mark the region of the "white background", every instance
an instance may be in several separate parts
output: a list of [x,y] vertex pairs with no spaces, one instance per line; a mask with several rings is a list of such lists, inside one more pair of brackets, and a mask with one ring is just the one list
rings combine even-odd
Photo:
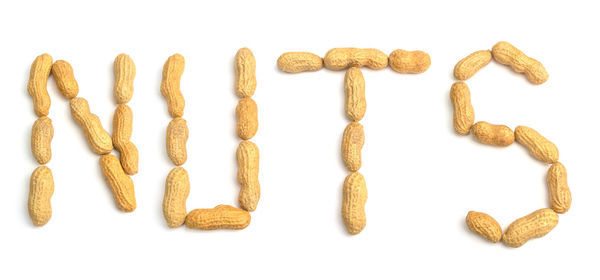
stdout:
[[[199,279],[320,279],[461,278],[465,279],[550,278],[596,278],[600,245],[598,168],[600,119],[598,12],[593,2],[511,1],[410,1],[302,1],[289,2],[163,1],[71,1],[6,1],[0,4],[0,63],[2,143],[0,201],[0,279]],[[52,100],[51,115],[55,129],[51,166],[56,185],[52,201],[53,217],[45,227],[35,228],[27,214],[28,177],[37,165],[29,148],[30,127],[36,119],[26,87],[31,61],[44,51],[73,65],[81,96],[85,98],[110,132],[115,104],[112,97],[114,57],[123,52],[130,54],[137,66],[134,97],[130,105],[134,112],[134,142],[140,150],[140,173],[134,177],[138,209],[128,214],[118,211],[101,174],[97,157],[88,147],[78,126],[71,118],[67,101],[59,94],[51,77],[48,84]],[[165,177],[173,166],[165,153],[165,130],[170,118],[159,90],[162,67],[167,57],[177,52],[185,56],[186,66],[181,85],[186,101],[185,117],[190,128],[187,169],[190,173],[192,187],[187,210],[237,203],[238,195],[234,109],[238,99],[233,92],[233,58],[238,48],[246,46],[254,52],[257,62],[258,88],[254,96],[259,108],[260,128],[253,141],[260,147],[262,198],[247,230],[202,232],[183,228],[169,229],[163,220],[161,207]],[[493,62],[468,81],[477,119],[511,126],[526,125],[535,128],[559,147],[561,160],[567,168],[574,204],[551,233],[516,249],[490,243],[469,232],[463,220],[469,210],[488,212],[505,228],[515,219],[549,205],[545,179],[547,166],[535,160],[519,145],[501,148],[482,145],[453,131],[449,91],[454,63],[475,50],[489,49],[498,41],[507,40],[543,63],[551,76],[547,83],[536,87],[507,67]],[[376,47],[389,54],[393,49],[423,50],[431,54],[432,66],[422,75],[401,75],[389,69],[378,71],[365,70],[368,107],[363,123],[366,135],[362,170],[368,184],[367,227],[356,237],[347,234],[340,217],[342,183],[347,172],[340,158],[341,135],[348,121],[344,115],[343,71],[288,74],[276,70],[276,58],[285,51],[309,51],[323,56],[331,47]]]

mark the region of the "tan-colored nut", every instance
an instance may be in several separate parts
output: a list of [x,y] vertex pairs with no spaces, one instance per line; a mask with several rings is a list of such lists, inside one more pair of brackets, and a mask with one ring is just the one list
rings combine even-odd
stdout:
[[277,62],[278,68],[282,71],[289,73],[296,73],[308,71],[315,71],[319,70],[323,68],[323,59],[317,55],[312,53],[306,52],[288,52],[283,54],[278,58]]
[[122,104],[126,103],[130,101],[132,97],[134,88],[133,84],[136,73],[136,68],[134,63],[130,56],[126,54],[119,54],[114,61],[114,73],[115,77],[114,90],[114,96],[117,104]]
[[174,164],[178,166],[182,165],[186,162],[187,158],[187,153],[186,144],[189,136],[189,132],[186,120],[182,118],[174,118],[169,124],[167,128],[166,139],[166,144],[167,154]]
[[509,43],[507,42],[500,42],[493,46],[492,51],[493,58],[501,64],[509,65],[515,71],[519,73],[524,73],[527,79],[534,84],[541,84],[548,80],[549,75],[543,65],[538,61],[526,55],[521,51]]
[[116,109],[113,118],[113,134],[112,139],[114,147],[119,151],[121,163],[124,170],[128,175],[132,175],[137,174],[139,161],[137,148],[130,140],[132,132],[133,114],[131,108],[125,104],[120,104]]
[[457,82],[452,85],[450,92],[450,98],[454,108],[453,121],[454,128],[457,133],[461,135],[465,135],[469,134],[475,118],[474,111],[473,107],[471,103],[471,96],[470,91],[466,83],[462,82]]
[[90,112],[90,108],[88,102],[83,98],[78,97],[71,99],[70,104],[72,117],[81,127],[84,133],[90,147],[96,154],[105,154],[110,153],[113,149],[113,145],[111,135],[103,128],[98,116]]
[[120,156],[120,161],[123,169],[126,174],[130,175],[134,175],[138,173],[139,157],[139,152],[136,146],[132,142],[128,142],[116,148],[119,152]]
[[235,69],[235,91],[237,95],[241,98],[251,97],[255,92],[257,84],[256,77],[256,62],[253,54],[250,49],[246,48],[240,48],[235,57],[234,67]]
[[63,60],[57,60],[52,66],[52,76],[53,76],[59,91],[66,99],[71,99],[77,96],[79,92],[78,84],[74,76],[74,72],[72,66],[67,62]]
[[172,228],[180,226],[184,224],[187,214],[186,203],[190,190],[190,185],[188,173],[183,167],[178,167],[171,170],[167,177],[165,185],[165,190],[163,202],[163,214],[168,226]]
[[454,71],[454,77],[458,80],[466,80],[470,78],[476,74],[480,69],[487,65],[491,61],[492,57],[491,51],[487,50],[481,50],[472,53],[458,62],[455,66]]
[[133,181],[124,171],[118,159],[114,156],[110,154],[100,156],[100,164],[103,175],[113,194],[117,207],[124,212],[131,212],[135,210],[136,206],[136,202]]
[[353,121],[359,121],[363,118],[366,111],[365,85],[365,81],[362,73],[360,69],[356,67],[350,67],[346,72],[344,80],[345,98],[345,107],[346,115]]
[[50,97],[47,90],[47,81],[51,71],[53,60],[49,54],[42,54],[35,59],[31,66],[29,79],[27,88],[29,93],[33,100],[34,112],[39,117],[48,115],[51,104]]
[[237,178],[241,187],[238,199],[241,208],[247,211],[254,211],[256,208],[260,198],[260,185],[258,176],[259,172],[259,151],[257,146],[253,142],[247,141],[242,141],[239,145],[236,154],[238,165],[238,173]]
[[342,218],[348,232],[353,235],[360,233],[366,225],[366,219],[365,206],[367,198],[367,192],[366,183],[363,175],[357,172],[353,172],[347,176],[344,182],[343,190],[342,213]]
[[471,132],[475,139],[484,144],[499,146],[508,146],[514,142],[514,133],[508,126],[491,124],[487,122],[481,121],[474,124],[471,128]]
[[181,117],[184,115],[185,101],[182,93],[180,89],[180,82],[185,66],[185,61],[183,56],[179,54],[174,54],[168,58],[163,67],[161,86],[161,92],[167,102],[169,114],[174,118]]
[[400,49],[397,49],[390,54],[389,59],[389,64],[391,68],[395,71],[400,73],[404,73],[419,74],[424,72],[428,69],[431,64],[431,60],[430,56],[426,52],[420,51],[408,51]]
[[524,146],[529,150],[531,155],[537,159],[550,164],[557,162],[559,159],[559,152],[556,146],[533,129],[525,126],[517,126],[514,133],[516,141]]
[[52,213],[51,204],[51,200],[54,190],[54,182],[51,170],[45,166],[39,166],[33,172],[30,179],[30,189],[28,201],[28,211],[34,225],[37,226],[43,226],[50,220]]
[[246,211],[227,205],[219,205],[211,209],[196,209],[190,212],[185,219],[185,223],[188,228],[207,230],[227,229],[238,230],[246,228],[249,224],[251,220],[250,214]]
[[567,181],[567,172],[565,166],[559,162],[555,162],[549,169],[547,175],[547,182],[549,193],[551,208],[556,212],[561,214],[567,212],[570,208],[572,199],[570,190]]
[[558,223],[558,215],[553,210],[546,208],[535,211],[524,217],[518,219],[509,225],[502,238],[504,244],[510,247],[520,247],[532,238],[537,238],[542,237],[551,231]]
[[236,129],[238,137],[244,140],[248,140],[252,138],[256,134],[258,127],[258,120],[257,105],[253,99],[249,97],[240,99],[236,108],[236,113],[237,125]]
[[485,213],[473,211],[469,211],[468,215],[466,217],[466,223],[469,229],[473,232],[494,243],[500,242],[502,235],[502,229],[498,222],[493,218],[489,215]]
[[359,67],[366,66],[377,71],[384,68],[388,65],[388,58],[386,54],[379,50],[370,48],[363,49],[359,48],[335,48],[328,51],[324,58],[324,64],[327,69],[334,70],[342,70],[351,67]]
[[362,162],[361,151],[364,144],[365,138],[363,127],[360,123],[356,122],[352,122],[347,125],[344,131],[343,135],[342,144],[342,158],[348,170],[353,172],[359,170],[361,166]]
[[44,116],[39,118],[35,122],[32,128],[31,137],[31,149],[34,156],[39,164],[45,164],[49,162],[52,156],[51,145],[52,140],[54,135],[54,131],[51,119]]

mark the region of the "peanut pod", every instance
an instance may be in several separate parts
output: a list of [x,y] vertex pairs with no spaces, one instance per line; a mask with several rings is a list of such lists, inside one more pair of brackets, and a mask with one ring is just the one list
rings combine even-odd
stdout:
[[345,98],[345,107],[346,115],[353,121],[359,121],[363,118],[366,111],[365,82],[363,75],[360,69],[356,67],[350,67],[346,72],[344,80]]
[[120,104],[116,109],[113,118],[113,133],[112,140],[115,147],[119,152],[121,164],[125,172],[129,175],[135,175],[138,171],[138,165],[139,161],[137,148],[130,140],[132,133],[133,114],[131,108],[125,104]]
[[183,167],[178,167],[171,170],[167,177],[165,185],[165,191],[163,201],[163,214],[168,226],[172,228],[181,226],[185,221],[187,213],[186,206],[186,201],[190,191],[190,184],[187,171]]
[[348,170],[354,172],[359,170],[361,166],[362,162],[361,155],[361,151],[364,144],[365,138],[363,127],[359,122],[353,122],[348,124],[344,131],[342,141],[342,158]]
[[241,98],[252,97],[256,89],[257,84],[256,77],[256,62],[253,53],[247,48],[240,48],[235,57],[234,65],[235,71],[235,91],[237,95]]
[[35,169],[30,178],[30,189],[28,201],[28,211],[34,225],[37,226],[43,226],[49,221],[52,215],[51,200],[54,190],[54,183],[51,170],[45,166],[40,166]]
[[35,122],[32,128],[31,137],[31,149],[34,156],[39,164],[45,164],[49,162],[52,156],[51,143],[54,135],[54,131],[51,119],[44,116],[39,118]]
[[532,238],[537,238],[542,237],[551,231],[558,223],[558,215],[551,209],[544,208],[536,211],[524,217],[518,219],[509,225],[502,238],[504,244],[510,247],[520,247]]
[[534,84],[541,84],[548,80],[549,75],[543,65],[538,61],[526,55],[521,51],[509,43],[507,42],[500,42],[493,46],[492,51],[493,58],[501,64],[509,65],[515,72],[524,73],[527,79]]
[[515,140],[527,148],[532,156],[541,161],[551,164],[557,162],[559,159],[559,152],[556,146],[533,129],[525,126],[518,126],[515,130]]
[[467,135],[470,131],[475,119],[473,107],[471,103],[471,96],[470,91],[466,83],[462,82],[457,82],[452,85],[450,92],[450,98],[454,109],[453,120],[453,125],[456,132],[461,135]]
[[169,124],[167,128],[166,139],[166,145],[167,153],[169,157],[175,165],[179,166],[185,163],[187,159],[187,153],[186,144],[189,136],[189,132],[186,120],[182,118],[174,118]]
[[127,103],[131,100],[133,93],[134,88],[133,84],[136,73],[136,68],[134,63],[132,59],[126,54],[119,54],[114,61],[114,73],[115,77],[114,88],[113,92],[116,103],[121,104]]
[[131,212],[135,210],[136,206],[136,202],[133,181],[123,170],[119,161],[116,157],[110,154],[100,156],[100,164],[103,175],[113,194],[117,207],[124,212]]
[[110,135],[103,127],[97,115],[91,113],[87,100],[77,97],[70,100],[70,104],[72,116],[82,129],[90,147],[94,152],[100,155],[110,153],[113,149],[113,143]]
[[375,49],[347,48],[333,48],[327,52],[324,58],[324,64],[327,69],[334,70],[342,70],[351,67],[359,67],[366,66],[377,71],[384,68],[388,65],[388,58],[386,54],[379,50]]
[[482,121],[481,121],[474,124],[471,128],[471,132],[475,139],[484,144],[499,146],[508,146],[514,142],[514,134],[512,130],[508,127],[504,125],[498,125],[492,124]]
[[353,235],[360,233],[366,225],[366,221],[365,206],[367,198],[367,192],[366,183],[363,175],[357,172],[353,172],[348,175],[344,181],[342,207],[342,218],[348,232]]
[[492,57],[492,53],[488,50],[481,50],[472,53],[458,62],[455,66],[454,71],[454,77],[458,80],[466,80],[470,78],[476,74],[480,69],[487,65],[491,61]]
[[312,53],[306,52],[288,52],[283,54],[278,58],[277,63],[279,69],[284,72],[291,73],[296,73],[308,71],[315,71],[319,70],[323,68],[323,59],[317,55]]
[[571,194],[567,181],[567,172],[565,166],[559,162],[555,162],[549,169],[547,175],[547,185],[548,185],[551,208],[556,212],[561,214],[567,212],[570,208],[572,199]]
[[399,49],[392,52],[389,57],[389,64],[391,68],[395,71],[400,73],[404,73],[419,74],[424,72],[428,69],[431,64],[431,60],[430,55],[422,51],[408,51]]
[[258,176],[259,172],[259,151],[257,145],[249,141],[242,141],[239,145],[236,154],[238,165],[238,173],[237,178],[241,187],[238,199],[241,208],[247,211],[254,211],[256,208],[260,198],[260,185]]
[[67,62],[63,60],[57,60],[52,67],[52,76],[53,76],[59,91],[66,99],[71,99],[77,96],[79,92],[78,84],[74,76],[74,72],[72,66]]
[[246,228],[249,224],[251,220],[250,214],[246,211],[227,205],[220,205],[210,209],[196,209],[192,211],[186,216],[185,223],[188,228],[206,230],[227,229],[238,230]]
[[51,104],[50,97],[47,90],[47,81],[51,71],[53,60],[49,54],[42,54],[37,57],[32,64],[30,70],[30,75],[27,87],[29,94],[33,100],[34,112],[39,117],[48,115]]
[[493,218],[489,215],[481,212],[470,211],[466,217],[466,223],[469,229],[473,232],[494,243],[500,242],[502,235],[502,229],[498,222]]
[[248,140],[252,138],[256,134],[258,127],[258,120],[257,105],[253,99],[249,97],[240,99],[236,108],[236,115],[237,123],[236,130],[238,137],[244,140]]
[[183,56],[179,54],[174,54],[168,58],[163,67],[161,86],[161,92],[167,102],[169,114],[174,118],[181,117],[184,115],[185,102],[183,95],[180,89],[180,82],[185,66],[185,61]]

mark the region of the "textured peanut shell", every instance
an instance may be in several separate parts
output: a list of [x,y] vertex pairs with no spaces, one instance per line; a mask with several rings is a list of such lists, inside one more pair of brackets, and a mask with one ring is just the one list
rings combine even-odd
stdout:
[[185,61],[183,56],[179,54],[174,54],[168,58],[163,67],[161,86],[161,92],[167,102],[169,114],[174,118],[181,117],[184,115],[185,101],[182,93],[180,89],[180,82],[185,66]]
[[345,100],[345,107],[346,115],[353,121],[359,121],[363,118],[366,111],[365,82],[363,75],[360,69],[356,67],[350,67],[346,72],[344,80]]
[[116,103],[121,104],[127,103],[131,100],[133,93],[134,88],[133,84],[136,73],[136,68],[134,63],[130,56],[126,54],[119,54],[114,61],[114,73],[115,77],[114,88],[114,96]]
[[493,218],[489,215],[481,212],[470,211],[466,217],[466,223],[469,229],[473,232],[494,243],[500,242],[502,235],[502,229],[498,222]]
[[312,53],[306,52],[288,52],[283,54],[278,58],[277,62],[278,68],[282,71],[289,73],[296,73],[308,71],[315,71],[319,70],[323,68],[323,59],[317,55]]
[[189,132],[186,120],[182,118],[174,118],[169,124],[167,128],[166,139],[166,144],[167,154],[174,164],[178,166],[182,165],[186,162],[187,158],[187,153],[186,144],[189,136]]
[[237,95],[241,98],[252,97],[256,89],[257,84],[256,77],[256,62],[252,52],[247,48],[240,48],[235,57],[234,65],[235,71],[235,91]]
[[514,133],[508,126],[491,124],[483,121],[481,121],[474,124],[471,128],[471,132],[475,139],[484,144],[499,146],[508,146],[514,142]]
[[165,191],[163,201],[163,214],[168,226],[172,228],[178,227],[184,224],[187,214],[186,203],[190,190],[190,184],[187,171],[183,167],[178,167],[171,170],[167,177],[165,185]]
[[70,100],[70,104],[72,117],[79,124],[83,131],[90,147],[94,152],[100,155],[110,153],[113,149],[113,145],[111,136],[103,127],[97,115],[91,113],[88,102],[82,98],[77,97]]
[[515,130],[515,140],[524,146],[529,150],[531,155],[537,159],[550,164],[557,162],[559,159],[559,152],[556,146],[533,129],[525,126],[518,126]]
[[30,75],[27,88],[29,93],[33,100],[34,112],[39,117],[48,115],[51,104],[50,97],[47,90],[47,81],[51,71],[53,60],[49,54],[42,54],[37,57],[32,64],[30,70]]
[[71,99],[77,96],[79,92],[78,84],[74,76],[74,72],[72,66],[67,62],[63,60],[57,60],[52,67],[52,76],[53,76],[59,91],[66,99]]
[[466,83],[462,82],[457,82],[452,85],[450,92],[450,98],[454,109],[453,118],[453,125],[456,132],[461,135],[465,135],[469,134],[470,130],[475,118],[474,111],[471,101],[471,96],[470,91]]
[[388,58],[386,54],[379,50],[375,49],[347,48],[335,48],[328,51],[324,58],[324,64],[327,69],[332,70],[342,70],[351,67],[360,67],[365,66],[375,70],[379,70],[385,68],[388,64]]
[[227,229],[238,230],[246,228],[249,224],[251,220],[250,214],[246,211],[227,205],[220,205],[210,209],[196,209],[192,211],[186,216],[185,223],[188,228],[207,230]]
[[125,104],[120,104],[116,109],[113,118],[113,132],[112,139],[114,147],[119,151],[121,164],[125,172],[129,175],[137,174],[139,161],[137,148],[130,140],[132,133],[133,114],[131,108]]
[[116,157],[110,154],[100,156],[100,164],[103,175],[113,194],[114,199],[118,208],[125,212],[131,212],[135,210],[136,206],[136,202],[133,181],[123,170],[119,161]]
[[136,146],[132,142],[128,142],[118,147],[116,147],[119,152],[121,165],[125,173],[129,175],[134,175],[138,173],[139,157],[139,152]]
[[30,189],[28,201],[28,211],[34,225],[37,226],[43,226],[49,221],[52,215],[51,200],[54,190],[54,184],[52,172],[47,166],[40,166],[35,169],[30,178]]
[[454,71],[454,77],[458,80],[466,80],[470,78],[476,74],[479,70],[485,66],[490,62],[492,58],[492,53],[488,50],[481,50],[472,53],[458,62],[455,66]]
[[249,97],[240,99],[236,108],[236,117],[237,121],[236,130],[238,137],[244,140],[248,140],[255,136],[258,128],[258,120],[257,105],[253,99]]
[[34,123],[32,128],[31,137],[31,147],[32,153],[36,159],[39,164],[44,164],[48,163],[51,159],[52,155],[51,147],[51,143],[54,135],[54,131],[51,119],[44,116],[39,118]]
[[236,153],[236,157],[238,162],[238,173],[237,178],[241,187],[238,198],[241,209],[251,212],[255,210],[260,198],[260,185],[258,176],[259,172],[259,151],[257,145],[249,141],[242,141],[239,145]]
[[524,73],[527,79],[534,84],[541,84],[548,80],[549,75],[543,65],[538,61],[526,55],[521,51],[509,43],[507,42],[500,42],[493,46],[492,51],[493,58],[501,64],[509,65],[515,72]]
[[549,191],[550,204],[552,209],[557,213],[566,213],[570,208],[572,199],[571,194],[567,181],[567,173],[566,169],[562,163],[556,161],[549,169],[547,175],[547,183]]
[[367,192],[366,183],[363,175],[357,172],[353,172],[348,175],[344,181],[342,207],[342,218],[348,232],[353,235],[360,233],[366,225],[366,219],[365,206],[367,198]]
[[400,73],[404,73],[419,74],[424,72],[428,69],[431,64],[431,60],[430,55],[422,51],[408,51],[399,49],[392,52],[389,57],[389,64],[391,68],[395,71]]
[[539,238],[544,236],[552,230],[558,223],[558,215],[551,209],[544,208],[536,211],[524,217],[518,219],[509,225],[502,238],[504,244],[510,247],[520,247],[532,238]]
[[342,158],[348,170],[353,172],[359,170],[361,166],[362,162],[361,157],[361,151],[364,144],[365,138],[363,127],[359,122],[353,122],[348,124],[344,131],[342,141]]

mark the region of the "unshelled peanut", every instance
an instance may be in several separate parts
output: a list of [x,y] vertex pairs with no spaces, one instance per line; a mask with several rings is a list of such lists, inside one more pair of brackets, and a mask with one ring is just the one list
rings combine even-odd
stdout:
[[408,51],[399,49],[392,52],[389,56],[389,64],[391,68],[395,71],[400,73],[404,73],[419,74],[424,72],[428,69],[431,64],[431,60],[430,55],[422,51]]
[[186,203],[190,190],[190,184],[187,171],[183,167],[178,167],[171,170],[167,177],[165,185],[165,191],[163,201],[163,214],[168,226],[172,228],[181,226],[185,221],[187,213],[186,207]]
[[548,80],[549,75],[543,65],[538,61],[526,55],[521,51],[509,43],[507,42],[500,42],[493,46],[492,51],[493,58],[500,63],[511,66],[513,70],[519,73],[524,73],[527,79],[534,84],[541,84]]
[[252,97],[256,89],[257,84],[256,77],[256,62],[253,53],[247,48],[240,48],[235,57],[234,65],[235,71],[235,91],[237,95],[241,98]]
[[502,229],[498,222],[493,218],[489,215],[485,213],[473,211],[469,211],[468,215],[466,217],[466,223],[469,229],[473,232],[494,243],[500,242],[502,235]]
[[247,97],[239,100],[238,104],[236,108],[236,117],[237,121],[236,130],[238,137],[244,140],[248,140],[252,138],[256,134],[258,127],[258,118],[257,105],[253,99],[249,97]]
[[185,101],[182,93],[180,89],[180,82],[185,66],[185,61],[183,56],[179,54],[174,54],[168,58],[163,67],[161,86],[161,92],[167,102],[169,114],[174,118],[181,117],[184,115]]
[[342,70],[351,67],[360,67],[365,66],[375,70],[379,70],[385,68],[388,64],[388,58],[386,54],[381,51],[376,49],[346,48],[335,48],[328,51],[324,58],[324,64],[327,69],[332,70]]
[[353,121],[359,121],[363,118],[366,111],[365,82],[363,75],[360,69],[356,67],[350,67],[346,72],[344,80],[345,100],[345,111],[347,116]]
[[549,191],[549,198],[552,210],[560,214],[565,213],[569,210],[572,201],[571,192],[568,185],[567,180],[567,172],[565,166],[559,162],[555,162],[549,169],[547,175],[547,183]]
[[353,172],[348,175],[344,181],[342,207],[342,218],[348,232],[353,235],[360,233],[366,225],[366,219],[365,206],[367,198],[367,192],[366,183],[363,175],[357,172]]
[[182,118],[174,118],[169,124],[167,128],[166,139],[166,147],[167,153],[169,157],[175,165],[179,166],[184,164],[187,160],[187,151],[186,144],[189,136],[189,132],[186,120]]
[[136,206],[136,202],[133,181],[123,170],[119,161],[116,157],[110,154],[100,156],[100,164],[103,175],[113,194],[117,207],[124,212],[131,212],[135,210]]
[[125,172],[129,175],[135,175],[138,171],[138,165],[139,161],[137,148],[130,140],[132,133],[133,114],[131,108],[125,104],[120,104],[116,109],[113,118],[113,134],[112,139],[114,147],[119,151],[121,164]]
[[136,73],[136,68],[134,63],[130,56],[126,54],[119,54],[114,61],[114,73],[115,77],[114,88],[114,96],[116,103],[121,104],[127,103],[131,100],[133,93],[134,88],[133,84]]
[[525,126],[518,126],[515,130],[515,140],[519,143],[526,147],[529,151],[531,155],[537,159],[550,164],[557,162],[559,159],[559,152],[556,146],[533,129]]
[[77,96],[79,92],[78,84],[75,78],[73,69],[71,65],[67,62],[63,60],[57,60],[52,67],[52,76],[53,76],[59,91],[66,99],[71,99]]
[[288,52],[283,54],[278,58],[277,62],[278,68],[282,71],[289,73],[296,73],[308,71],[315,71],[319,70],[323,68],[323,59],[317,55],[312,53],[306,52]]
[[259,151],[257,146],[253,143],[249,141],[242,141],[239,145],[236,154],[238,165],[238,171],[237,178],[241,187],[238,199],[241,208],[247,211],[254,211],[256,208],[260,198],[260,185],[258,176],[259,172]]
[[544,208],[536,211],[524,217],[518,219],[509,225],[502,238],[502,240],[508,247],[520,247],[532,238],[538,238],[543,236],[550,232],[558,223],[558,215],[551,209]]
[[52,156],[51,145],[52,140],[54,135],[54,131],[51,119],[44,116],[39,118],[35,122],[32,128],[31,137],[31,147],[32,153],[36,159],[39,164],[45,164],[49,162]]
[[50,97],[47,90],[47,81],[51,72],[53,61],[52,57],[48,54],[42,54],[37,57],[32,64],[30,70],[30,75],[27,88],[29,93],[33,100],[34,112],[39,117],[48,115],[51,104]]
[[51,170],[45,166],[39,166],[33,172],[30,179],[30,189],[28,201],[28,211],[34,225],[37,226],[43,226],[50,220],[52,213],[51,204],[51,200],[54,190],[54,182]]
[[342,158],[348,170],[353,172],[359,170],[362,164],[361,150],[364,144],[365,138],[363,127],[360,123],[356,122],[352,122],[347,125],[344,131],[342,141]]
[[196,209],[192,211],[186,216],[185,223],[188,228],[207,230],[227,229],[238,230],[246,228],[249,224],[251,220],[250,214],[246,211],[227,205],[220,205],[210,209]]
[[487,65],[491,61],[492,57],[491,51],[487,50],[481,50],[472,53],[458,62],[455,66],[454,71],[454,77],[458,80],[466,80],[470,78],[476,74],[480,69]]
[[452,85],[450,92],[450,98],[454,108],[453,121],[453,125],[455,130],[458,134],[465,135],[469,134],[470,131],[475,119],[473,107],[471,103],[471,96],[470,91],[467,85],[463,82],[457,82]]
[[84,133],[90,147],[96,154],[105,154],[110,153],[113,149],[113,143],[110,134],[103,128],[98,116],[90,112],[90,108],[87,100],[77,97],[70,100],[70,104],[72,116],[81,127]]
[[475,139],[484,144],[499,146],[508,146],[514,142],[514,133],[508,126],[491,124],[487,122],[481,121],[474,124],[471,128],[471,132]]

